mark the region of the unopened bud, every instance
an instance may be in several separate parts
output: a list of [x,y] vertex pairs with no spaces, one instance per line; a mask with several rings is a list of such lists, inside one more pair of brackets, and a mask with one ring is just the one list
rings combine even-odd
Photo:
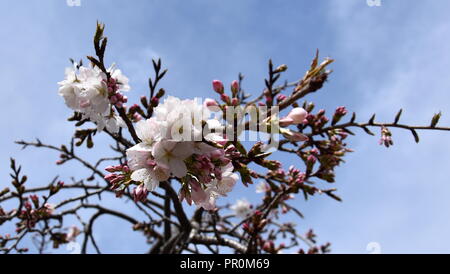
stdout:
[[148,104],[146,96],[141,96],[140,100],[142,105],[146,108],[148,108]]
[[219,105],[216,100],[210,98],[206,98],[208,99],[205,99],[204,104],[204,106],[209,108],[210,107],[218,107]]
[[315,156],[311,155],[309,155],[307,159],[307,161],[311,163],[315,163],[317,159]]
[[282,101],[286,99],[287,97],[287,96],[283,94],[279,94],[277,97],[277,100],[281,102]]
[[220,94],[223,94],[224,90],[224,88],[223,83],[219,80],[213,80],[213,83],[212,81],[214,91]]
[[152,97],[151,100],[151,105],[153,106],[157,106],[159,104],[159,100],[158,97],[154,96],[156,97]]
[[228,104],[230,104],[230,97],[227,95],[223,93],[221,95],[221,100]]
[[286,71],[288,67],[286,66],[288,65],[283,64],[279,66],[275,71],[277,73]]
[[234,80],[231,85],[231,90],[233,94],[234,95],[238,93],[239,89],[239,84],[237,80]]
[[439,121],[442,114],[440,111],[439,113],[435,114],[432,119],[431,123],[431,127],[435,127]]
[[161,88],[162,89],[159,89],[158,93],[156,95],[157,98],[160,98],[164,96],[165,92],[165,90]]

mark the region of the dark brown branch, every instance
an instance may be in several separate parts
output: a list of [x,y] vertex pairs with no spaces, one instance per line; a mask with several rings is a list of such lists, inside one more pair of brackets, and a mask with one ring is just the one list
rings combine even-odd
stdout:
[[239,243],[235,241],[225,238],[218,239],[215,237],[199,235],[197,235],[193,237],[192,242],[193,244],[212,245],[228,246],[243,254],[247,251],[246,247]]

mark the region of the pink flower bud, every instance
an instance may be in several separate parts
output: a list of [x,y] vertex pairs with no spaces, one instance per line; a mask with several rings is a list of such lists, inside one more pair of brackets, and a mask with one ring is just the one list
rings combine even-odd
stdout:
[[115,172],[116,170],[117,169],[113,166],[109,166],[105,168],[106,171],[111,172]]
[[118,175],[118,176],[111,180],[110,183],[114,185],[114,184],[118,183],[124,179],[126,177],[123,175]]
[[337,108],[335,112],[336,115],[342,116],[347,114],[347,109],[343,106],[341,106]]
[[113,173],[109,174],[108,174],[103,178],[106,180],[109,182],[110,182],[117,177],[117,175]]
[[277,100],[280,101],[282,101],[286,99],[288,97],[286,95],[280,94],[277,96]]
[[123,166],[119,164],[119,165],[114,166],[114,167],[116,170],[117,171],[121,171],[123,167]]
[[308,114],[305,109],[301,108],[302,107],[298,107],[293,109],[292,109],[287,116],[288,118],[292,119],[294,125],[295,124],[299,124],[303,123],[304,119],[306,118]]
[[49,214],[53,214],[54,210],[55,210],[55,206],[53,204],[45,203],[44,206],[45,210],[46,208],[46,213]]
[[290,131],[283,134],[283,136],[284,136],[291,141],[296,142],[308,141],[310,139],[307,136],[301,133],[292,131]]
[[273,249],[274,245],[272,241],[265,241],[263,246],[263,250],[267,252],[271,252]]
[[236,106],[240,103],[239,102],[238,98],[232,98],[231,105]]
[[40,201],[39,200],[39,199],[37,195],[30,195],[30,199],[34,202]]
[[154,107],[155,106],[159,104],[159,99],[156,97],[152,97],[151,99],[151,103]]
[[206,98],[208,99],[205,99],[204,104],[204,106],[209,108],[210,107],[218,107],[219,105],[216,100],[210,98]]
[[138,113],[134,113],[136,114],[133,114],[133,119],[134,117],[135,122],[137,122],[141,120],[142,120],[143,117]]
[[237,80],[234,80],[231,85],[231,89],[234,95],[235,94],[238,92],[239,88],[239,84]]
[[27,210],[31,210],[32,207],[30,203],[29,202],[25,202],[24,205],[24,206]]
[[227,95],[223,93],[221,95],[221,100],[228,104],[230,103],[230,97]]
[[224,88],[223,83],[219,80],[213,80],[213,83],[212,81],[214,91],[220,94],[222,94],[224,92]]
[[294,122],[294,120],[288,117],[283,117],[285,118],[281,118],[279,121],[279,125],[282,127],[286,127],[292,125]]
[[116,104],[118,101],[118,97],[117,99],[116,95],[114,95],[110,97],[110,101],[112,104]]
[[144,184],[141,184],[133,190],[133,195],[135,203],[136,202],[140,201],[144,201],[146,198],[148,194],[148,191]]
[[307,161],[311,163],[315,163],[317,159],[315,156],[311,155],[309,155],[307,159]]

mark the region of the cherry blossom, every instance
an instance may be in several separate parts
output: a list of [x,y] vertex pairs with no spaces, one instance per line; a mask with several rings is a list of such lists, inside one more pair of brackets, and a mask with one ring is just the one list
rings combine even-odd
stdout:
[[248,217],[249,217],[252,212],[251,204],[246,200],[244,199],[239,199],[241,200],[237,200],[235,204],[230,207],[230,209],[234,211],[235,215],[240,218],[244,219]]
[[108,82],[106,74],[101,71],[98,67],[90,67],[78,66],[74,63],[74,67],[67,68],[65,74],[65,79],[59,83],[59,95],[63,97],[67,106],[73,110],[82,114],[84,119],[88,119],[97,124],[97,129],[101,132],[104,128],[113,133],[118,132],[121,127],[125,127],[123,120],[112,108],[113,105],[123,107],[123,103],[128,99],[119,92],[122,91],[128,91],[130,88],[128,84],[128,78],[123,75],[121,71],[112,66],[107,71],[112,75]]
[[[182,100],[173,96],[169,96],[154,109],[154,116],[146,120],[142,120],[136,123],[136,133],[142,142],[126,150],[128,165],[132,172],[130,176],[131,180],[137,183],[143,183],[148,191],[154,191],[162,181],[166,181],[172,176],[178,178],[182,184],[180,192],[180,198],[209,210],[215,209],[215,199],[230,192],[239,178],[237,174],[233,173],[233,166],[223,147],[228,142],[222,135],[224,126],[216,119],[210,119],[211,113],[206,104],[202,104],[199,99],[187,100]],[[135,197],[140,200],[146,194],[141,187],[134,190]]]

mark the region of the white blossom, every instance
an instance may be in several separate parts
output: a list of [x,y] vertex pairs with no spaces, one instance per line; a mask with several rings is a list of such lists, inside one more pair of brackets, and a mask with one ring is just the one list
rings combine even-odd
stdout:
[[244,219],[250,216],[252,212],[251,205],[248,201],[244,199],[241,199],[236,201],[236,203],[229,208],[234,211],[235,215],[240,218]]
[[138,121],[135,126],[136,132],[138,136],[142,141],[142,142],[148,144],[146,145],[152,146],[155,142],[160,141],[162,136],[161,131],[160,123],[157,122],[155,118],[150,118],[150,119]]
[[170,175],[168,167],[164,165],[158,165],[154,164],[151,153],[151,147],[144,143],[140,143],[127,150],[126,152],[128,160],[128,166],[133,172],[131,175],[131,179],[138,182],[143,182],[149,191],[154,191],[159,185],[159,181],[164,181],[168,179]]
[[[95,123],[99,132],[105,128],[109,131],[114,133],[118,132],[121,127],[125,127],[123,120],[112,110],[112,106],[109,99],[108,86],[106,82],[107,77],[101,70],[96,67],[91,68],[82,66],[78,67],[66,68],[64,80],[58,83],[59,87],[59,95],[63,97],[67,106],[73,110],[82,114],[82,119],[88,119]],[[120,70],[110,67],[109,71],[117,86],[117,90],[129,91],[128,78],[123,75]]]
[[153,155],[157,164],[160,165],[168,166],[172,174],[179,178],[184,177],[187,173],[187,168],[184,160],[193,154],[193,146],[191,142],[177,142],[169,140],[165,140],[156,142],[152,150]]
[[[132,172],[131,179],[136,182],[143,182],[149,191],[154,191],[161,181],[168,180],[171,175],[189,183],[180,193],[180,197],[186,198],[189,203],[193,202],[207,210],[214,210],[216,199],[229,193],[239,179],[238,175],[233,173],[233,166],[221,147],[226,141],[222,136],[223,127],[218,119],[210,119],[211,113],[198,99],[184,100],[170,96],[154,109],[154,116],[150,119],[138,121],[135,126],[137,135],[143,141],[127,150],[128,165]],[[203,138],[216,144],[217,147],[208,143],[202,142]],[[203,130],[206,124],[207,130]]]
[[209,190],[212,195],[220,196],[227,196],[227,193],[231,192],[234,187],[234,186],[239,179],[239,177],[237,174],[233,173],[233,166],[230,162],[229,164],[223,167],[222,170],[222,179],[220,180],[215,179],[211,184],[211,186],[206,190]]

